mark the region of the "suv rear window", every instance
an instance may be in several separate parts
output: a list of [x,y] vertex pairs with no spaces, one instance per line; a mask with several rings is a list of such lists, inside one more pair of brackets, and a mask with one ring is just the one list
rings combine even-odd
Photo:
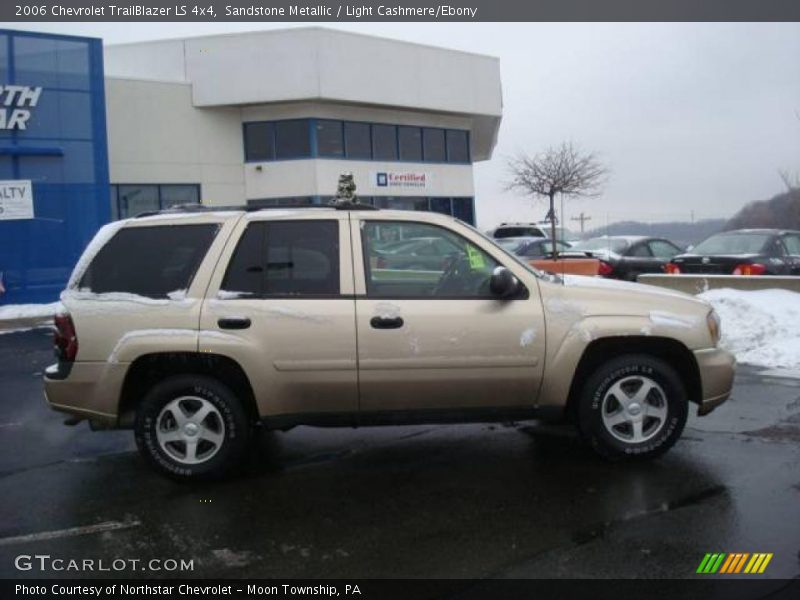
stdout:
[[240,240],[228,267],[221,290],[234,297],[265,297],[338,295],[340,290],[339,279],[339,251],[338,220],[262,222],[250,224]]
[[171,292],[179,292],[187,289],[219,228],[218,224],[199,224],[195,225],[136,227],[123,228],[98,252],[81,279],[79,287],[95,293],[123,292],[151,298],[168,298]]
[[496,229],[493,236],[496,239],[501,239],[513,237],[546,237],[543,231],[537,227],[529,226],[504,226]]

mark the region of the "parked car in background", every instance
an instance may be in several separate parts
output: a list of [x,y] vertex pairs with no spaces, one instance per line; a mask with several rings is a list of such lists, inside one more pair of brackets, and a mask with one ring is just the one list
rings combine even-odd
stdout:
[[[548,258],[552,256],[552,242],[549,238],[533,237],[513,237],[496,240],[497,244],[512,253],[523,258],[534,259]],[[587,254],[583,252],[571,252],[571,245],[560,240],[556,240],[557,250],[561,258],[565,258],[574,256],[586,258]]]
[[667,268],[667,272],[673,274],[688,273],[751,275],[800,275],[800,231],[769,229],[745,229],[718,233],[708,238],[687,252],[674,256]]
[[384,269],[435,270],[440,270],[447,267],[447,257],[458,253],[458,247],[451,243],[446,238],[434,237],[420,237],[395,241],[374,248],[375,268]]
[[[523,237],[528,237],[551,238],[551,232],[550,224],[545,222],[529,223],[515,222],[517,223],[502,223],[495,229],[489,233],[489,237],[496,239],[501,239]],[[569,246],[580,239],[576,234],[565,228],[561,227],[556,227],[556,239],[563,242]]]
[[525,237],[535,237],[544,238],[548,237],[545,228],[533,223],[502,223],[491,233],[490,237],[497,239]]
[[601,261],[599,274],[604,277],[634,281],[643,273],[662,273],[672,258],[682,251],[677,245],[666,239],[642,236],[601,236],[577,243],[573,246],[572,250],[585,252]]

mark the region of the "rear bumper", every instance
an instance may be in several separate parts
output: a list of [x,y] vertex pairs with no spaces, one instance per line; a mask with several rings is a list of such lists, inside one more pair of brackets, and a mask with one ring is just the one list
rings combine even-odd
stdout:
[[694,352],[700,374],[702,390],[702,396],[699,401],[698,415],[702,416],[709,413],[729,398],[732,389],[736,363],[734,356],[721,348],[710,348],[708,349],[698,350]]
[[120,392],[128,364],[94,363],[86,363],[77,362],[65,373],[63,367],[54,365],[45,370],[44,379],[44,397],[52,409],[101,423],[113,427],[117,422],[117,409]]

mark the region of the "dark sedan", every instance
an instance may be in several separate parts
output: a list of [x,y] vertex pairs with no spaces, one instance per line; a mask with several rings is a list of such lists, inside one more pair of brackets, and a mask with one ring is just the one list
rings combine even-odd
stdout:
[[[523,237],[512,237],[495,239],[495,243],[512,253],[523,258],[532,259],[549,258],[552,254],[552,241],[548,238],[525,236]],[[573,255],[586,256],[583,252],[577,253],[571,252],[571,245],[556,239],[556,245],[559,256],[566,257]]]
[[800,231],[793,231],[769,229],[751,229],[730,231],[712,235],[688,252],[675,256],[667,267],[667,272],[675,274],[686,273],[749,275],[800,275]]
[[678,246],[666,239],[640,236],[602,236],[574,244],[570,250],[585,252],[601,261],[599,274],[605,277],[632,281],[636,281],[639,275],[645,273],[662,273],[667,265],[673,257],[682,251]]

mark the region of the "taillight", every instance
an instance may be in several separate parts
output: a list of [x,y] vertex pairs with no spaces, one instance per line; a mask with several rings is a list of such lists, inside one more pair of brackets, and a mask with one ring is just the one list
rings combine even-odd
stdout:
[[680,267],[676,264],[671,263],[667,263],[665,266],[665,270],[667,274],[675,275],[681,273]]
[[736,266],[733,271],[733,275],[743,275],[747,276],[752,275],[763,275],[766,271],[766,266],[762,264],[758,263],[748,264],[750,263],[744,263]]
[[69,362],[73,362],[77,356],[78,348],[78,341],[73,320],[69,314],[57,314],[54,320],[55,324],[54,341],[54,351],[59,361]]
[[613,267],[606,262],[601,260],[599,263],[598,271],[598,275],[605,277],[610,276],[613,272]]

